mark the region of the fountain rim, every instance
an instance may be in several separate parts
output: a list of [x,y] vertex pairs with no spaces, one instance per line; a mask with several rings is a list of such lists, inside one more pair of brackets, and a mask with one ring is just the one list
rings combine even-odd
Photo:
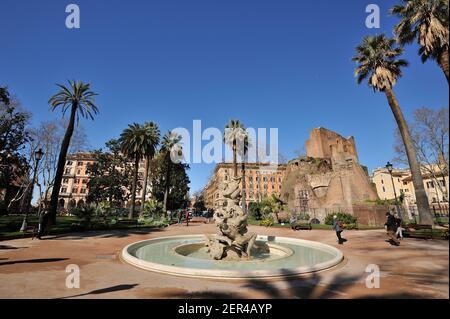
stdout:
[[234,280],[279,278],[303,275],[326,270],[331,268],[341,263],[344,257],[342,252],[338,249],[330,245],[319,242],[289,237],[265,235],[258,235],[257,240],[265,240],[269,242],[268,238],[273,238],[286,243],[297,244],[306,244],[310,247],[327,251],[336,256],[332,259],[312,266],[305,266],[293,268],[285,268],[269,270],[257,270],[241,271],[195,268],[182,267],[169,265],[147,261],[138,258],[127,252],[131,247],[145,242],[149,243],[156,241],[167,239],[197,239],[206,238],[204,234],[181,235],[158,237],[134,242],[126,246],[122,249],[121,256],[122,261],[138,268],[153,272],[184,277],[196,278]]

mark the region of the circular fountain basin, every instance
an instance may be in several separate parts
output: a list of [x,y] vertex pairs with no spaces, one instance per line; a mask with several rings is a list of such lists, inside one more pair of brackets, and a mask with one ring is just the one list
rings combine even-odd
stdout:
[[261,278],[281,277],[297,275],[320,271],[334,266],[342,261],[343,255],[341,251],[331,246],[317,242],[284,237],[266,236],[257,236],[257,242],[265,242],[269,245],[270,253],[264,253],[252,256],[252,258],[235,261],[217,260],[211,259],[204,246],[207,238],[203,235],[185,235],[181,236],[162,237],[133,243],[125,247],[122,251],[122,257],[125,262],[140,268],[156,272],[174,275],[205,278],[232,279]]

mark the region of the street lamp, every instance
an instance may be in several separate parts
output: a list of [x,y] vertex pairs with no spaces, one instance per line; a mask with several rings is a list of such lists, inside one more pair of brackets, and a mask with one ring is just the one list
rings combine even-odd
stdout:
[[39,162],[42,158],[44,154],[41,148],[39,150],[35,151],[34,155],[35,157],[35,164],[32,182],[31,187],[31,191],[29,201],[27,201],[27,205],[24,218],[23,221],[20,231],[24,232],[27,226],[27,219],[31,204],[32,196],[34,192],[34,185],[36,181],[37,171]]
[[400,211],[398,206],[397,195],[394,183],[393,174],[392,176],[393,168],[393,164],[388,161],[385,167],[388,171],[391,177],[391,180],[394,193],[395,200],[395,204],[397,212],[400,218],[401,218]]

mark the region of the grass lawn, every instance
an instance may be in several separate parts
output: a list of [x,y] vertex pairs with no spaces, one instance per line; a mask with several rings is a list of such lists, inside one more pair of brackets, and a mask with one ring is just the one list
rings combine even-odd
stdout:
[[[21,227],[23,219],[23,215],[11,215],[7,216],[0,216],[0,240],[6,240],[27,237],[31,237],[31,234],[24,234],[19,231]],[[72,224],[80,223],[80,219],[74,216],[57,216],[56,225],[52,226],[49,232],[51,235],[66,233],[81,230],[72,228]],[[109,225],[96,224],[96,227],[91,230],[122,229],[150,228],[155,226],[144,224],[123,224],[119,223],[114,225],[108,224]],[[28,226],[33,226],[37,227],[38,223],[38,218],[35,216],[28,216]]]

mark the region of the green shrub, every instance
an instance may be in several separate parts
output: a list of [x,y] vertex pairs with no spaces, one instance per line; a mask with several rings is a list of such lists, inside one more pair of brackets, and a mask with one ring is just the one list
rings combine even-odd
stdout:
[[273,218],[271,216],[267,216],[267,217],[260,221],[260,226],[270,227],[273,226],[274,222]]
[[263,216],[262,217],[261,209],[259,204],[255,202],[251,202],[249,205],[248,210],[249,215],[252,219],[257,220],[261,220]]
[[338,220],[339,220],[344,224],[345,224],[347,229],[351,229],[352,224],[354,224],[353,228],[354,227],[356,227],[357,219],[356,217],[350,214],[343,212],[337,212],[329,214],[328,214],[325,219],[325,224],[329,225],[333,225],[334,218],[334,215],[336,215]]
[[151,200],[147,200],[144,204],[144,210],[142,214],[142,217],[147,218],[153,217],[155,216],[162,215],[163,211],[163,204],[153,199],[149,199]]

